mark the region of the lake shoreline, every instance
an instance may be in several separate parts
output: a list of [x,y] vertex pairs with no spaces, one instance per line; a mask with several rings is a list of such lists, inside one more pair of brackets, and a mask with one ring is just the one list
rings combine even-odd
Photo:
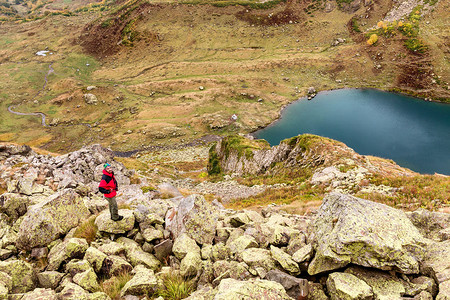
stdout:
[[450,125],[449,121],[450,107],[444,103],[424,101],[420,98],[396,92],[390,92],[372,88],[346,88],[318,92],[316,97],[310,100],[305,97],[300,98],[282,108],[277,119],[266,126],[249,134],[255,138],[267,140],[272,146],[278,145],[281,140],[306,133],[327,137],[344,143],[359,153],[392,159],[399,165],[421,173],[438,173],[450,175],[450,162],[444,153],[450,146],[445,140],[449,139]]

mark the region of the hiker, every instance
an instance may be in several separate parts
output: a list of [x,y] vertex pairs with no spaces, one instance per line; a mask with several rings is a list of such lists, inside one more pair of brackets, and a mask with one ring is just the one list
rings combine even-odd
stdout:
[[99,191],[104,194],[107,201],[108,199],[111,219],[115,221],[119,221],[124,218],[118,214],[118,208],[116,200],[116,192],[118,189],[118,185],[116,180],[114,176],[114,173],[110,164],[105,162],[102,178],[99,185]]

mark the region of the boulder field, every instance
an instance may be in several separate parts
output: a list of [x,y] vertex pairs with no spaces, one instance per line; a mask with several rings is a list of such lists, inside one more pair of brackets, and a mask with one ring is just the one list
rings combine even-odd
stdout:
[[[153,299],[162,288],[164,275],[177,274],[194,283],[195,290],[187,299],[423,299],[450,299],[450,218],[448,214],[419,210],[407,213],[378,203],[335,192],[328,194],[316,213],[304,216],[284,213],[267,207],[260,212],[249,210],[238,211],[226,209],[217,201],[207,202],[203,196],[194,194],[186,196],[175,190],[172,197],[161,199],[157,191],[143,193],[139,185],[129,183],[132,172],[113,160],[111,152],[98,146],[91,146],[66,155],[55,157],[37,154],[27,147],[2,145],[0,149],[1,180],[7,184],[6,190],[0,197],[0,299],[111,299],[102,288],[102,282],[128,272],[129,278],[120,291],[118,298],[135,299]],[[126,205],[118,211],[125,218],[118,222],[111,221],[106,201],[95,191],[104,162],[113,163]],[[91,229],[95,232],[90,238],[80,233]],[[160,189],[175,189],[165,184]]]

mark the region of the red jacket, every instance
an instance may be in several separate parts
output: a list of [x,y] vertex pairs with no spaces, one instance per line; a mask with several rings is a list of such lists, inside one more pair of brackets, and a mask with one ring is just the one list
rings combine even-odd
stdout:
[[102,178],[99,185],[99,191],[104,194],[105,197],[110,198],[111,198],[116,196],[116,192],[118,189],[118,185],[113,173],[109,173],[105,170],[103,170],[103,173]]

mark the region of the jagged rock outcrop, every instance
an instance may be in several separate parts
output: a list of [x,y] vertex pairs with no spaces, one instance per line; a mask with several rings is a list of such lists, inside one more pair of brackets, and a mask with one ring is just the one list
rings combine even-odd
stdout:
[[[303,176],[310,184],[326,186],[326,190],[352,194],[359,190],[368,193],[378,193],[390,195],[396,190],[389,186],[370,184],[370,179],[374,174],[389,175],[414,176],[414,172],[400,167],[391,161],[360,155],[344,144],[330,139],[309,134],[304,134],[281,141],[279,145],[271,147],[263,140],[253,140],[238,136],[225,137],[210,149],[208,168],[209,174],[221,173],[240,176],[249,175],[278,176],[295,180]],[[359,184],[367,180],[367,184]],[[225,195],[221,197],[226,199]]]

